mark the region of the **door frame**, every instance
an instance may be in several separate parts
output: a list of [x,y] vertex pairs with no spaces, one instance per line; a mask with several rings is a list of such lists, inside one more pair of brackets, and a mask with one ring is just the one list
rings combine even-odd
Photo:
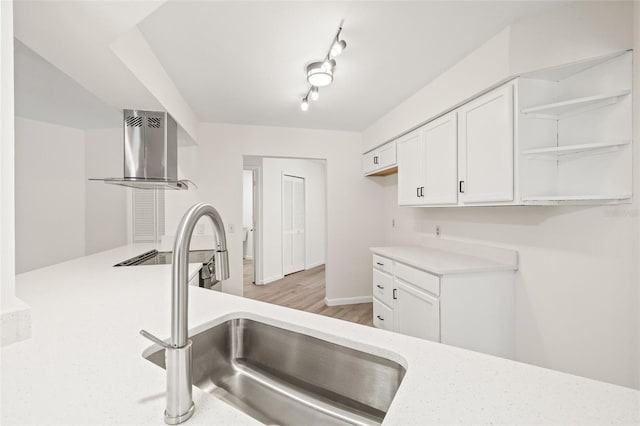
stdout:
[[[297,178],[302,180],[303,188],[304,227],[303,260],[303,271],[307,269],[307,252],[306,248],[307,236],[307,218],[306,203],[307,181],[304,176],[298,176],[282,171],[281,174],[281,268],[283,277],[286,276],[284,264],[284,201],[284,181],[285,177]],[[292,271],[288,274],[294,273]]]
[[260,190],[261,186],[261,166],[244,166],[243,171],[252,171],[252,215],[253,237],[253,284],[258,284],[258,277],[262,277],[262,259],[260,258],[261,252],[260,248],[262,243],[260,230],[262,229],[261,217],[261,206],[260,202],[261,198],[261,194]]

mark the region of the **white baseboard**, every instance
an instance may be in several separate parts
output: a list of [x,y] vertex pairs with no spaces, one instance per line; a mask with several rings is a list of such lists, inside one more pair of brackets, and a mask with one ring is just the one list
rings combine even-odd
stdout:
[[331,306],[348,305],[352,304],[371,303],[372,301],[372,296],[362,296],[358,297],[342,298],[329,299],[325,297],[324,301],[327,306]]
[[258,280],[257,284],[260,285],[262,285],[270,283],[284,278],[284,276],[282,275],[274,275],[276,276],[268,277],[262,280]]
[[318,261],[320,262],[316,262],[308,264],[305,265],[305,270],[311,269],[325,264],[325,261]]

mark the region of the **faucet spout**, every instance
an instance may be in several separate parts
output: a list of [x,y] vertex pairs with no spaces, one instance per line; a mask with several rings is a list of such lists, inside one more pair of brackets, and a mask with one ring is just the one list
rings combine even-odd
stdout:
[[172,267],[171,332],[170,347],[165,352],[167,377],[167,405],[165,413],[165,423],[170,424],[177,424],[188,420],[192,415],[195,409],[192,399],[192,380],[191,369],[192,359],[191,342],[188,338],[188,256],[191,238],[197,221],[203,216],[208,216],[212,221],[217,243],[215,254],[215,260],[216,278],[221,281],[229,278],[229,269],[225,228],[222,220],[216,209],[209,204],[201,203],[193,206],[184,215],[178,227],[174,246]]

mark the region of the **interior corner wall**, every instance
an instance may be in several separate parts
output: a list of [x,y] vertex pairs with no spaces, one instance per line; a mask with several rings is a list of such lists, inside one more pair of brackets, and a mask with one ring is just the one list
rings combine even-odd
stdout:
[[[349,132],[205,123],[201,124],[199,146],[181,148],[178,162],[183,165],[183,172],[197,183],[199,189],[195,191],[183,191],[167,194],[167,230],[174,229],[185,210],[193,201],[212,203],[219,211],[228,230],[229,224],[235,224],[237,230],[242,222],[242,184],[243,156],[281,157],[326,159],[327,227],[326,298],[339,300],[345,298],[371,296],[372,271],[370,254],[368,248],[382,243],[382,235],[372,231],[382,227],[378,187],[372,180],[362,176],[361,163],[361,134]],[[241,295],[243,290],[242,245],[242,233],[227,233],[231,278],[222,284],[225,292]],[[198,162],[188,170],[182,161],[191,162],[192,158]]]
[[24,272],[83,256],[85,252],[85,153],[84,134],[82,130],[16,117],[15,122],[15,185],[16,273]]
[[262,168],[262,227],[261,231],[262,241],[261,254],[263,275],[258,277],[258,283],[267,283],[283,277],[282,243],[282,174],[305,178],[305,269],[325,264],[326,210],[325,177],[324,166],[321,162],[308,160],[273,158],[264,158]]
[[84,131],[85,147],[85,254],[91,254],[127,244],[127,229],[128,207],[127,198],[130,194],[130,190],[124,187],[116,185],[108,185],[99,181],[89,181],[89,178],[122,176],[124,165],[124,156],[122,144],[122,129],[117,127],[112,129],[90,130]]
[[[639,254],[638,247],[640,212],[638,176],[640,143],[639,116],[634,114],[634,204],[611,206],[524,207],[402,208],[397,206],[397,175],[381,178],[376,182],[385,195],[379,204],[384,205],[383,232],[386,244],[418,244],[420,234],[434,234],[436,225],[440,225],[443,237],[475,241],[515,249],[520,253],[520,268],[516,276],[516,360],[633,388],[640,388],[640,374],[638,370],[639,322]],[[520,54],[512,57],[510,66],[521,70],[585,59],[584,55],[601,55],[624,50],[633,47],[630,3],[596,2],[578,2],[534,19],[541,27],[522,21],[511,26],[510,52]],[[636,3],[636,27],[634,61],[634,100],[637,112],[640,98],[639,70],[638,7]],[[394,119],[393,112],[365,131],[365,137],[400,132],[400,127],[392,131]],[[441,104],[441,98],[424,99],[425,108],[450,108],[449,104]],[[441,76],[437,81],[446,82],[455,90],[456,80]],[[555,42],[546,37],[553,34],[565,39]],[[469,67],[466,78],[475,78],[475,71]],[[406,105],[418,105],[418,100],[409,100]],[[489,61],[494,56],[488,55],[483,59]],[[461,75],[457,68],[452,75]]]

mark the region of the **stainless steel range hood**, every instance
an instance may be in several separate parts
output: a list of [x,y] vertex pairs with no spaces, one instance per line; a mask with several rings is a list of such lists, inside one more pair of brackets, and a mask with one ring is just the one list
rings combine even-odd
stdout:
[[124,178],[92,178],[106,183],[142,189],[187,189],[194,184],[190,180],[177,180],[177,144],[178,126],[175,120],[167,112],[162,112],[135,110],[124,110]]

